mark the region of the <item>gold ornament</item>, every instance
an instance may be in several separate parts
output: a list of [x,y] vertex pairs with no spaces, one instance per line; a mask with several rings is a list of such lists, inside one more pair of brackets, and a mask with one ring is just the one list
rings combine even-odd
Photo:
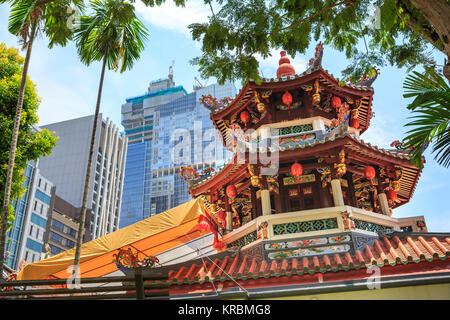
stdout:
[[340,163],[338,164],[335,163],[334,166],[337,170],[337,174],[339,177],[343,176],[346,172],[345,157],[345,153],[344,149],[342,149],[339,154]]
[[257,105],[257,109],[259,113],[263,113],[266,109],[265,104],[262,102],[261,101],[257,92],[255,90],[254,94],[255,92],[255,101]]
[[255,173],[254,165],[249,164],[248,167],[248,172],[250,173],[251,177],[251,183],[253,187],[260,187],[261,185],[260,177],[257,175]]
[[395,180],[393,181],[392,182],[392,189],[397,192],[400,190],[400,182]]
[[320,91],[321,91],[320,88],[318,80],[316,80],[314,84],[314,88],[315,92],[312,96],[313,98],[313,105],[315,106],[319,105],[321,100]]
[[258,176],[251,176],[251,183],[253,187],[259,187],[260,185],[260,180]]

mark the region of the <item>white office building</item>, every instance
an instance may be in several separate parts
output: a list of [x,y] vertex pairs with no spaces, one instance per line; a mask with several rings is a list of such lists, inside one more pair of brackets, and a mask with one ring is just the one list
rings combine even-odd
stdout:
[[[91,223],[90,228],[92,238],[95,239],[118,229],[119,224],[127,144],[127,138],[120,135],[119,128],[108,118],[104,119],[101,113],[98,118],[88,199],[88,209],[92,209]],[[56,194],[74,206],[82,207],[84,186],[94,115],[41,126],[55,132],[58,137],[57,145],[50,156],[41,158],[39,166],[41,172],[57,186]]]

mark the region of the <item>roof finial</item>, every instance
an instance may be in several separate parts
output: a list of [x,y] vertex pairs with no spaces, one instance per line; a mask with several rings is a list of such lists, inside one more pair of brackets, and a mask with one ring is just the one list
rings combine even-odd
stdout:
[[308,67],[307,72],[311,72],[320,67],[321,67],[323,52],[323,44],[324,43],[320,42],[316,45],[314,58],[311,58],[308,63]]
[[285,52],[284,50],[280,52],[281,56],[280,60],[279,61],[279,66],[277,70],[277,78],[281,78],[281,77],[290,75],[295,76],[295,71],[294,67],[290,64],[290,60],[286,55],[286,50]]

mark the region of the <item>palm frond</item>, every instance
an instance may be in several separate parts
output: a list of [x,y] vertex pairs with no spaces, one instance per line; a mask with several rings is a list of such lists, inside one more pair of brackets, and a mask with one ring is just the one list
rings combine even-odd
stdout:
[[31,28],[31,14],[36,7],[37,0],[16,0],[11,3],[11,9],[8,24],[8,31],[13,34],[19,37],[19,41],[22,43],[23,47],[26,47],[28,42]]
[[431,143],[433,147],[432,152],[435,156],[435,160],[441,165],[447,168],[450,164],[450,89],[443,77],[432,69],[427,69],[423,75],[416,72],[408,76],[403,87],[408,90],[404,97],[415,97],[415,99],[407,108],[413,111],[412,121],[404,126],[413,128],[407,132],[407,136],[404,140],[405,146],[410,152],[413,163],[420,167],[422,166],[422,153]]
[[405,92],[404,97],[407,98],[415,97],[414,101],[408,106],[408,109],[414,110],[415,108],[432,106],[438,103],[444,105],[450,106],[450,88],[445,80],[432,68],[427,68],[425,73],[421,74],[415,71],[405,79],[404,86]]
[[93,0],[90,2],[92,10],[92,15],[82,17],[80,27],[75,33],[74,38],[77,44],[79,56],[82,62],[88,65],[94,61],[101,61],[106,56],[107,65],[109,69],[122,72],[132,68],[133,64],[139,57],[144,48],[144,42],[148,35],[146,27],[142,23],[135,14],[135,10],[132,4],[119,0]]
[[[49,38],[49,48],[56,44],[61,45],[66,45],[68,41],[72,38],[72,29],[68,22],[73,14],[70,8],[74,8],[81,12],[84,10],[83,0],[53,0],[49,1],[35,0],[10,0],[11,8],[8,29],[11,33],[19,37],[19,40],[25,48],[29,40],[32,23],[36,24],[38,28],[37,33],[42,32]],[[7,2],[2,0],[0,1]]]

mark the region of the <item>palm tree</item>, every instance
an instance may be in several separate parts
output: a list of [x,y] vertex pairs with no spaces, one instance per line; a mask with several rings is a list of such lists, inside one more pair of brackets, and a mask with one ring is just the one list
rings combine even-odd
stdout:
[[441,75],[437,73],[434,68],[425,68],[424,74],[414,72],[406,78],[404,85],[406,92],[404,95],[405,98],[415,97],[412,103],[408,105],[408,109],[412,110],[414,115],[411,118],[413,121],[404,125],[413,128],[407,132],[408,136],[404,140],[404,148],[409,149],[409,152],[412,157],[412,162],[417,166],[422,167],[422,154],[429,144],[433,145],[432,153],[435,153],[435,160],[441,165],[448,168],[450,164],[450,87]]
[[110,71],[111,70],[123,72],[132,68],[133,64],[139,57],[144,48],[144,42],[148,35],[147,30],[135,14],[134,6],[126,1],[120,0],[92,0],[90,3],[93,12],[91,16],[82,16],[80,26],[75,32],[75,38],[78,49],[78,53],[82,62],[89,66],[94,61],[102,61],[102,65],[92,132],[90,148],[85,180],[83,198],[79,228],[78,232],[74,264],[74,273],[76,273],[80,260],[81,247],[84,228],[92,162],[99,110],[106,65]]
[[79,10],[82,10],[82,1],[76,0],[0,0],[0,4],[9,2],[11,9],[8,30],[18,37],[23,49],[26,53],[17,103],[11,144],[10,148],[2,211],[1,216],[0,245],[0,274],[3,274],[4,259],[4,255],[7,227],[7,218],[10,207],[10,199],[13,173],[14,169],[17,143],[22,110],[25,87],[33,43],[37,35],[41,33],[45,34],[49,39],[49,47],[51,48],[55,45],[66,45],[72,35],[71,25],[67,23],[73,12],[67,9],[75,7]]

